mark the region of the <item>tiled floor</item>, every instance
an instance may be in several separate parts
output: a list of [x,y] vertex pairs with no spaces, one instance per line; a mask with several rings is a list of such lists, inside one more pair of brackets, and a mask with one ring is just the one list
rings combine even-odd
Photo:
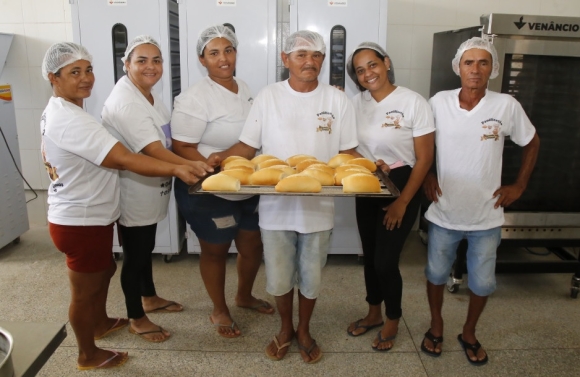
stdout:
[[[303,364],[295,342],[284,360],[275,363],[264,356],[264,348],[279,328],[278,315],[267,316],[232,307],[231,311],[244,335],[234,340],[218,337],[208,319],[212,306],[201,281],[198,256],[185,254],[173,258],[171,263],[164,263],[160,255],[154,257],[155,279],[160,295],[184,303],[185,311],[177,314],[152,314],[154,321],[173,332],[171,339],[163,343],[148,343],[123,330],[97,343],[102,347],[129,351],[130,359],[125,366],[116,369],[85,372],[97,376],[403,376],[578,376],[580,360],[580,301],[569,298],[570,274],[498,275],[498,291],[491,297],[480,322],[478,337],[489,353],[490,361],[485,367],[474,367],[468,364],[455,337],[461,330],[467,306],[468,294],[464,284],[456,294],[446,293],[444,315],[446,320],[444,354],[438,359],[428,357],[420,352],[420,342],[429,325],[423,270],[426,250],[416,233],[411,233],[402,257],[401,266],[404,282],[403,315],[394,349],[387,353],[374,352],[370,346],[373,335],[369,334],[355,338],[346,335],[347,324],[365,315],[363,272],[356,256],[330,256],[323,278],[323,289],[313,316],[311,330],[325,354],[323,359],[315,365]],[[36,225],[21,237],[21,243],[0,250],[0,320],[67,323],[69,292],[64,259],[52,244],[45,225]],[[72,329],[67,325],[69,335],[40,372],[40,376],[76,376],[84,374],[75,370],[76,348]],[[108,306],[110,316],[126,316],[117,272],[111,283]],[[227,295],[232,304],[236,282],[235,261],[233,256],[228,263]],[[265,292],[265,274],[262,266],[253,291],[258,296],[273,301]],[[519,249],[518,257],[527,258]]]

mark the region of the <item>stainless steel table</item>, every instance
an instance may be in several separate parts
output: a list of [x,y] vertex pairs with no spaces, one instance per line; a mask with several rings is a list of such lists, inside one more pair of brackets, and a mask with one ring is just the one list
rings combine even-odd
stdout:
[[65,324],[47,323],[21,322],[0,321],[0,326],[12,334],[14,345],[12,356],[12,360],[15,373],[14,377],[28,377],[35,376],[67,336],[66,328]]

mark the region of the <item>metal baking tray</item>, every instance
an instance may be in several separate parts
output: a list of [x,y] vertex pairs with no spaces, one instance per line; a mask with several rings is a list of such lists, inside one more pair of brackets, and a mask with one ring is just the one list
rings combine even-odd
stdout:
[[312,196],[335,197],[397,197],[401,195],[398,189],[388,177],[389,175],[378,169],[374,174],[378,177],[381,183],[381,193],[344,193],[342,186],[322,186],[321,192],[315,193],[276,192],[274,186],[267,186],[245,185],[241,186],[240,190],[235,192],[229,191],[205,191],[201,187],[203,180],[201,180],[197,183],[189,187],[189,194],[236,195],[264,195],[287,196]]

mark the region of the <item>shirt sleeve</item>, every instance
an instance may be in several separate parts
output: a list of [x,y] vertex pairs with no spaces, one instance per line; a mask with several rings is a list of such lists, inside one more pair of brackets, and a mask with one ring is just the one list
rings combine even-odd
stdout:
[[171,126],[172,138],[179,141],[190,143],[199,143],[206,129],[208,121],[208,115],[206,109],[194,95],[187,95],[184,93],[176,98],[173,112],[171,118]]
[[358,141],[356,125],[356,113],[353,105],[351,101],[344,94],[343,106],[343,110],[341,118],[341,123],[339,149],[341,151],[343,151],[355,148],[359,145]]
[[416,99],[415,104],[415,110],[414,108],[415,115],[413,120],[412,131],[413,137],[418,137],[434,132],[435,130],[433,113],[429,104],[426,100],[421,97]]
[[[153,119],[142,105],[135,103],[129,103],[119,109],[114,116],[115,128],[123,138],[133,153],[139,153],[145,147],[151,143],[157,141],[161,141],[159,133]],[[163,145],[166,145],[163,140]]]
[[250,110],[239,138],[240,141],[256,149],[260,149],[262,145],[262,129],[264,122],[264,116],[263,111],[264,103],[263,96],[258,95],[253,104]]
[[524,110],[519,102],[511,97],[509,98],[512,102],[511,126],[509,130],[509,135],[511,140],[520,146],[525,146],[531,141],[535,134],[536,130],[527,116]]

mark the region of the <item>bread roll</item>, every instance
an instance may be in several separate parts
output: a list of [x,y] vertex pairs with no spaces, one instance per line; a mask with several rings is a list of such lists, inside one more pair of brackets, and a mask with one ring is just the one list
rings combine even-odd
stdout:
[[202,183],[202,189],[206,191],[240,191],[240,181],[236,178],[220,173],[207,177]]
[[255,170],[255,166],[251,161],[241,158],[243,159],[235,159],[225,164],[222,170],[227,170],[240,166],[245,166],[252,169],[253,170]]
[[273,165],[275,166],[271,166],[268,168],[277,169],[283,171],[284,173],[288,175],[292,175],[297,173],[295,169],[287,165]]
[[363,174],[353,174],[346,177],[342,180],[343,192],[348,193],[380,193],[381,191],[380,183],[377,177],[373,175]]
[[223,169],[224,166],[228,163],[234,160],[239,159],[248,160],[240,156],[229,156],[222,161],[221,160],[220,167]]
[[282,178],[286,176],[285,173],[280,170],[271,168],[265,168],[257,171],[250,175],[249,180],[249,185],[276,185]]
[[261,169],[276,165],[287,165],[287,163],[282,160],[276,158],[274,159],[270,159],[258,164],[258,169]]
[[296,168],[297,172],[300,172],[304,170],[309,166],[313,164],[324,164],[324,163],[318,160],[314,159],[307,159],[298,163],[295,168]]
[[309,176],[300,174],[296,174],[283,178],[275,187],[275,191],[280,192],[289,192],[312,193],[316,193],[321,191],[322,186],[318,180]]
[[362,166],[366,168],[370,171],[373,172],[377,170],[376,164],[372,161],[368,159],[364,158],[356,158],[349,161],[348,162],[349,164],[353,164]]
[[263,154],[256,156],[250,161],[256,165],[258,165],[263,162],[270,159],[276,159],[277,157],[270,155],[266,154]]
[[255,170],[253,167],[244,166],[240,165],[241,166],[233,166],[226,170],[225,168],[221,170],[223,171],[232,170],[243,170],[249,173],[250,174],[251,174],[256,171]]
[[348,170],[341,171],[337,171],[337,172],[334,176],[335,185],[339,185],[338,186],[342,185],[342,182],[345,177],[355,174],[362,174],[371,175],[372,177],[372,173],[368,172],[364,172],[357,169],[346,169]]
[[370,172],[370,170],[364,167],[364,166],[352,164],[347,163],[340,166],[335,169],[335,173],[341,172],[350,169],[356,169],[362,171],[371,173]]
[[331,175],[332,176],[333,176],[335,172],[334,169],[329,166],[325,164],[313,164],[309,166],[308,166],[306,170],[309,169],[315,168],[316,169],[322,170]]
[[334,179],[333,175],[331,175],[322,170],[313,168],[309,168],[304,170],[301,174],[303,175],[307,175],[316,179],[324,186],[333,186],[334,184]]
[[302,154],[298,154],[290,157],[285,161],[292,167],[294,167],[300,162],[307,159],[317,159],[313,156]]
[[345,163],[350,160],[354,159],[355,157],[349,154],[337,154],[329,160],[328,165],[333,168],[335,168]]
[[238,179],[239,180],[241,185],[248,185],[249,183],[249,178],[253,171],[251,171],[239,168],[232,168],[234,169],[225,170],[219,173],[220,174],[224,174]]

